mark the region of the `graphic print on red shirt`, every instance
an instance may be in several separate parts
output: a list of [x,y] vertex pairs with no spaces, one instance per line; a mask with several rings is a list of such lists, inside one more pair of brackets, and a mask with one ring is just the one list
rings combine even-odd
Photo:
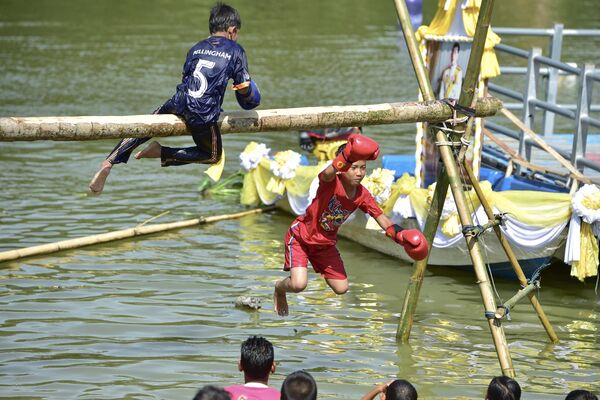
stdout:
[[329,182],[323,181],[319,174],[319,186],[315,198],[306,210],[305,214],[297,218],[292,225],[298,222],[299,239],[308,245],[319,245],[332,246],[337,242],[337,231],[346,219],[358,208],[374,218],[378,217],[383,213],[368,190],[361,185],[357,186],[355,197],[349,200],[339,176]]

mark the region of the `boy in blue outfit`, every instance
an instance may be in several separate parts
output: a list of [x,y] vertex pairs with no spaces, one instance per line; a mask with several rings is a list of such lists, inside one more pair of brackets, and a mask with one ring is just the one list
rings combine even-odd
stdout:
[[[192,163],[214,164],[220,160],[222,152],[221,134],[217,123],[228,81],[233,78],[233,88],[236,92],[236,98],[241,107],[248,110],[257,107],[260,103],[261,96],[257,86],[250,78],[245,51],[240,45],[236,43],[241,25],[241,19],[237,11],[232,7],[219,2],[210,10],[209,27],[211,36],[193,46],[188,52],[183,69],[182,81],[177,87],[175,95],[154,112],[158,114],[174,114],[183,118],[192,135],[195,146],[184,148],[174,148],[162,146],[156,141],[151,142],[145,149],[135,154],[135,159],[148,158],[161,158],[161,166],[182,165]],[[100,194],[113,165],[127,162],[133,150],[151,138],[128,138],[122,140],[111,152],[91,181],[89,186],[91,193]]]

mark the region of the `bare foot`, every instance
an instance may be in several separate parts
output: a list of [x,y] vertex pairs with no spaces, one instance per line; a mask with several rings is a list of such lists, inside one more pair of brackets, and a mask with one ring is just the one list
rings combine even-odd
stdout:
[[273,299],[274,305],[274,309],[277,313],[279,315],[283,317],[288,315],[288,305],[285,291],[281,291],[277,289],[277,283],[274,292]]
[[108,160],[104,160],[101,165],[100,169],[96,173],[90,182],[89,187],[91,194],[98,195],[102,193],[107,178],[112,168],[112,164]]
[[160,158],[161,156],[161,146],[158,142],[154,141],[141,151],[135,154],[135,158],[137,159],[146,158]]

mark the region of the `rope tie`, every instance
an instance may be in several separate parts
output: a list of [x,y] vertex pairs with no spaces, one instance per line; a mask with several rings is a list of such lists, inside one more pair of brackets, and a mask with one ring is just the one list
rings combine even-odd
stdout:
[[450,141],[437,141],[436,140],[435,145],[439,147],[443,146],[458,147],[459,147],[463,144],[459,141],[460,142]]
[[484,234],[485,228],[481,225],[464,225],[462,231],[463,235],[466,237],[471,237],[478,238],[483,232]]
[[477,111],[473,108],[462,106],[458,103],[456,99],[446,98],[448,99],[441,99],[441,101],[448,105],[453,111],[454,118],[456,118],[456,113],[457,111],[469,117],[474,117],[475,115],[475,111]]

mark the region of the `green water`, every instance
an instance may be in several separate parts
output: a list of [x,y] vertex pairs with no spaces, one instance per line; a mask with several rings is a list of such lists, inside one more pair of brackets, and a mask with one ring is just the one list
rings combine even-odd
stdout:
[[[305,292],[291,298],[291,316],[283,320],[272,313],[272,283],[281,276],[283,234],[293,217],[280,212],[75,250],[0,265],[0,397],[30,399],[96,398],[109,399],[191,399],[197,388],[207,384],[225,385],[242,382],[237,367],[240,342],[252,334],[266,335],[275,345],[278,368],[270,382],[277,387],[288,373],[303,368],[315,375],[322,398],[356,399],[379,383],[399,376],[414,383],[423,399],[482,398],[488,381],[500,373],[473,273],[435,267],[427,273],[409,346],[395,344],[396,325],[410,272],[409,266],[344,240],[340,244],[352,287],[345,296],[334,296],[314,273]],[[188,48],[206,35],[207,10],[213,2],[199,1],[80,0],[24,1],[1,0],[0,5],[0,116],[101,115],[146,114],[172,95]],[[263,91],[263,108],[374,103],[416,99],[416,83],[396,26],[392,1],[367,2],[354,0],[298,2],[263,0],[232,2],[242,13],[243,25],[240,42],[247,50],[251,72]],[[196,188],[204,167],[159,168],[155,161],[136,161],[114,168],[102,197],[85,197],[87,182],[115,141],[76,142],[0,143],[0,250],[7,250],[130,227],[169,210],[159,223],[242,209],[234,200],[202,198]],[[594,292],[594,280],[582,284],[569,278],[566,269],[559,267],[544,276],[540,298],[562,342],[552,346],[527,303],[517,307],[505,328],[524,399],[562,399],[570,389],[597,387],[600,380],[599,298]],[[557,21],[574,28],[600,28],[595,1],[511,1],[497,2],[494,19],[496,25],[548,27]],[[237,155],[249,140],[260,140],[276,151],[297,146],[295,133],[274,134],[225,136],[228,173],[238,169]],[[366,127],[387,152],[412,152],[412,126]],[[599,63],[597,40],[569,41],[563,53],[568,61]],[[233,307],[235,298],[243,293],[261,297],[264,308],[254,313]],[[505,300],[519,288],[515,283],[497,280],[496,287]],[[239,109],[230,92],[223,107],[227,110]],[[190,143],[184,137],[164,139],[173,146]],[[433,0],[425,3],[426,20],[433,14]]]

